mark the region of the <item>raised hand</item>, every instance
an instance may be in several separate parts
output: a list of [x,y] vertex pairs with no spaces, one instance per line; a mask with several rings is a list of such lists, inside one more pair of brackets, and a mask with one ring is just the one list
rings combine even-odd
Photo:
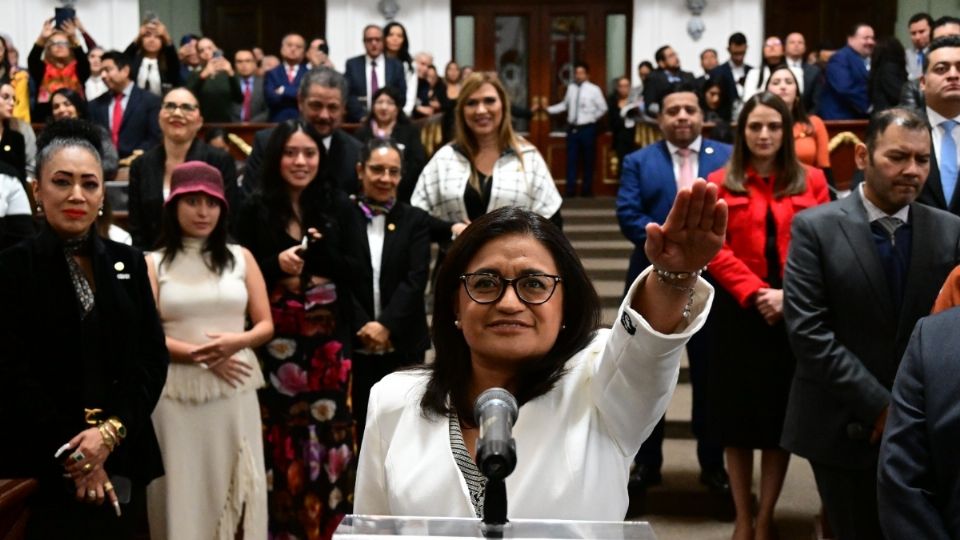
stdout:
[[692,272],[702,269],[718,252],[722,246],[727,224],[727,202],[718,199],[718,188],[698,178],[689,189],[682,189],[678,194],[664,224],[649,223],[646,227],[647,239],[644,247],[647,257],[656,268],[672,272]]

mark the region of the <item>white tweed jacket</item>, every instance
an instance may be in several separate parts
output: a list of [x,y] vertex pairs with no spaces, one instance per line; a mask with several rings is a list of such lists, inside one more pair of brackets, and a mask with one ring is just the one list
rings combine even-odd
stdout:
[[[522,140],[519,155],[508,148],[496,162],[493,169],[491,195],[487,211],[509,206],[517,206],[534,212],[546,218],[552,217],[560,208],[562,201],[545,161],[534,146]],[[467,212],[463,197],[471,171],[471,163],[452,143],[438,150],[423,170],[411,198],[411,204],[426,211],[435,217],[450,222],[459,222],[467,219]]]

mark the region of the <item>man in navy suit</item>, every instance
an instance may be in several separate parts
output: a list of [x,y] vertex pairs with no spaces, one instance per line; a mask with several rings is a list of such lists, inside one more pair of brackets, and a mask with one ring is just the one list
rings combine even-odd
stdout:
[[[627,278],[627,288],[650,263],[644,252],[647,223],[664,223],[679,188],[688,186],[696,179],[724,166],[732,153],[729,145],[703,138],[701,134],[703,115],[699,105],[695,83],[689,81],[672,84],[661,99],[658,122],[665,139],[628,155],[624,161],[617,201],[617,214],[621,230],[636,246],[630,260]],[[704,385],[707,367],[705,363],[709,353],[709,329],[706,325],[687,344],[693,393],[693,429],[698,438],[697,454],[701,469],[700,481],[716,492],[729,492],[729,483],[723,464],[722,447],[704,440],[706,413],[703,409],[706,396]],[[662,418],[637,455],[630,484],[639,487],[658,484],[661,478],[662,448],[664,422]]]
[[960,215],[960,198],[957,194],[960,175],[958,164],[958,149],[960,141],[960,91],[960,36],[947,36],[934,39],[924,60],[924,71],[920,83],[926,105],[925,112],[931,127],[931,167],[927,181],[918,199],[919,202]]
[[874,30],[867,24],[856,24],[848,36],[847,45],[835,53],[827,63],[826,70],[825,84],[820,97],[819,110],[820,116],[825,120],[863,119],[869,116],[870,102],[868,90],[869,67],[870,57],[875,46]]
[[940,540],[960,538],[960,455],[957,451],[957,442],[960,431],[960,335],[960,309],[955,308],[920,320],[916,325],[894,382],[889,412],[880,451],[878,482],[878,502],[881,527],[887,538],[917,538]]
[[111,137],[121,159],[129,156],[138,150],[144,152],[159,143],[161,136],[158,119],[161,100],[157,95],[145,91],[136,86],[130,78],[130,58],[118,51],[113,50],[103,54],[101,62],[101,76],[109,90],[88,104],[93,121],[103,126],[111,133]]
[[305,57],[305,42],[303,37],[294,32],[283,37],[280,55],[282,59],[281,64],[264,74],[264,97],[268,104],[270,122],[280,122],[290,119],[297,118],[299,114],[297,96],[301,81],[308,70],[304,63]]
[[402,101],[396,105],[402,110],[404,108],[406,92],[406,83],[402,64],[396,59],[388,58],[383,54],[384,46],[382,29],[376,25],[367,25],[363,32],[363,41],[366,53],[349,59],[346,64],[345,75],[348,83],[349,93],[347,104],[347,122],[360,122],[369,110],[369,99],[380,87],[391,86],[398,90]]
[[[732,105],[741,100],[743,92],[743,85],[746,75],[753,67],[744,62],[747,49],[747,43],[746,36],[739,31],[729,36],[727,49],[730,57],[728,61],[718,66],[710,72],[710,77],[720,81],[724,98]],[[738,110],[739,106],[733,109]]]
[[655,51],[655,58],[658,68],[649,74],[643,85],[643,98],[647,114],[652,117],[656,117],[659,113],[659,104],[661,99],[671,85],[678,82],[695,81],[693,74],[682,70],[679,57],[675,51],[668,45],[664,45]]
[[[882,538],[877,507],[877,469],[880,438],[887,428],[890,393],[900,361],[917,320],[929,313],[944,279],[960,261],[960,217],[914,202],[930,170],[930,138],[926,122],[914,110],[897,108],[880,111],[870,119],[865,143],[855,148],[856,166],[864,172],[864,180],[848,197],[798,213],[792,222],[790,246],[784,273],[784,318],[796,363],[780,446],[810,461],[829,524],[836,538]],[[925,538],[929,536],[897,535],[889,538]]]

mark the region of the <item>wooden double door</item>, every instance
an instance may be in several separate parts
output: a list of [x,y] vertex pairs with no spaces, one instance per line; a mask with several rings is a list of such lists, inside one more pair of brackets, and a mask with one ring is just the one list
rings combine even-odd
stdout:
[[[512,0],[453,0],[455,59],[461,63],[472,63],[476,69],[497,71],[515,106],[528,110],[535,105],[544,106],[560,102],[573,78],[574,62],[584,61],[590,66],[590,78],[606,95],[612,88],[612,79],[629,73],[631,63],[629,56],[632,1],[604,0],[585,2],[555,2]],[[515,125],[522,135],[536,145],[545,158],[555,179],[562,185],[566,176],[566,114],[550,116],[545,112],[538,112],[528,119],[516,119]],[[594,192],[599,195],[614,195],[618,184],[616,161],[606,123],[601,122],[597,144],[594,174]]]

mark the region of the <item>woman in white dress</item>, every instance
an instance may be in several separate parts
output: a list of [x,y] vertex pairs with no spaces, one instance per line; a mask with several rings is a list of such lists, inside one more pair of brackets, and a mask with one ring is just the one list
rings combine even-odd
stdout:
[[[160,249],[147,255],[148,271],[166,336],[171,361],[164,391],[153,415],[166,473],[147,487],[151,538],[158,539],[233,539],[241,529],[244,538],[265,539],[267,532],[267,493],[257,390],[264,383],[253,349],[267,341],[274,334],[264,279],[249,250],[226,242],[227,207],[222,177],[215,167],[196,161],[177,165],[172,174],[170,193],[164,204]],[[253,325],[244,331],[247,316]]]

